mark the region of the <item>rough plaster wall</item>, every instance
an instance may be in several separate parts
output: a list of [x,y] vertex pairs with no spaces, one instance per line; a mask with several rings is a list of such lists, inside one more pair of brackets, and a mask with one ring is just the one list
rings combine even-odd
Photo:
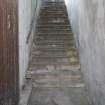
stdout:
[[68,7],[69,17],[71,21],[73,30],[75,34],[76,42],[78,45],[79,52],[80,54],[81,68],[84,75],[84,79],[86,83],[87,87],[88,91],[89,89],[90,98],[94,103],[94,105],[105,105],[105,0],[68,0],[67,7]]
[[79,26],[78,21],[78,4],[79,0],[65,0],[65,4],[66,2],[68,13],[71,26],[72,24],[72,29],[74,33],[74,35],[76,42],[77,48],[78,46],[78,35],[77,35],[79,31],[79,29],[78,24]]
[[[35,5],[36,1],[36,0],[31,0],[33,1],[29,0],[19,0],[19,63],[20,79],[20,86],[21,88],[24,82],[25,73],[28,67],[28,59],[29,61],[28,57],[29,59],[30,50],[32,42],[33,36],[34,31],[35,31],[33,27],[32,32],[31,34],[32,34],[30,38],[29,39],[28,43],[27,44],[27,39],[30,29],[30,25],[34,15],[35,9],[36,3]],[[38,8],[36,14],[37,14],[35,18],[36,19],[37,19],[38,11],[41,3],[40,0],[37,0],[38,2]]]

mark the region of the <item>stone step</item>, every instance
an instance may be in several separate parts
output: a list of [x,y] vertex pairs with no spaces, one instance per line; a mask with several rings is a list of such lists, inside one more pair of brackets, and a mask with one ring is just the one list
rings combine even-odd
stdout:
[[58,45],[71,45],[69,46],[74,45],[74,41],[70,41],[66,42],[65,40],[65,42],[61,42],[57,41],[59,42],[55,41],[57,42],[49,41],[39,40],[41,41],[34,41],[35,45],[51,45],[55,47]]
[[[78,57],[76,56],[72,56],[60,55],[62,56],[58,55],[54,55],[48,54],[50,55],[40,55],[39,57],[35,55],[32,55],[32,61],[30,58],[31,62],[35,62],[39,63],[37,62],[41,63],[45,62],[43,63],[47,62],[46,63],[52,62],[51,63],[55,62],[56,63],[60,63],[65,62],[63,63],[75,62],[73,63],[78,62]],[[47,61],[44,61],[45,60]]]
[[45,13],[52,14],[59,14],[57,13],[67,14],[67,12],[62,11],[58,10],[60,11],[41,11],[41,14],[47,14]]
[[39,44],[37,43],[35,44],[37,47],[44,48],[64,48],[65,49],[70,48],[74,46],[74,43],[66,44],[64,44],[60,43],[62,44],[49,43],[48,44],[46,43]]
[[[56,36],[52,35],[54,36],[49,35],[45,36],[39,35],[40,36],[36,36],[36,39],[35,37],[34,42],[40,41],[38,42],[42,41],[45,42],[54,42],[52,43],[56,42],[54,43],[58,42],[62,43],[65,42],[63,43],[69,42],[73,42],[71,41],[75,42],[74,39],[74,37],[73,36],[69,36],[63,37],[65,36],[61,36],[57,35],[59,36]],[[60,38],[59,39],[59,37],[60,37]]]
[[53,55],[50,54],[46,55],[32,55],[32,58],[37,60],[39,57],[39,60],[45,60],[43,59],[47,60],[51,59],[50,60],[52,59],[53,60],[63,60],[64,58],[64,60],[68,58],[69,59],[74,57],[75,58],[79,57],[78,56],[74,54],[68,56],[66,55],[61,54],[63,55]]
[[59,58],[60,56],[62,58],[63,57],[67,58],[68,56],[68,58],[72,56],[77,57],[77,52],[75,51],[71,51],[65,52],[67,51],[63,52],[58,51],[60,52],[53,51],[51,52],[52,51],[48,51],[42,52],[44,51],[40,51],[36,50],[38,51],[34,50],[32,50],[34,51],[30,54],[33,55],[37,58],[38,56],[39,58],[42,57],[46,58],[47,56],[47,58],[50,57],[48,58],[57,57]]
[[64,87],[69,88],[84,88],[85,86],[85,84],[83,83],[79,83],[65,84],[55,84],[57,85],[49,84],[40,85],[42,84],[36,84],[34,81],[33,86],[33,87],[37,88],[35,87],[46,88],[66,88]]
[[64,66],[62,65],[67,66],[75,66],[79,65],[79,61],[78,60],[75,62],[66,62],[58,61],[60,62],[51,61],[53,62],[47,61],[45,63],[45,59],[42,63],[42,61],[36,61],[36,63],[33,59],[30,63],[30,66],[47,66],[51,65],[58,66]]
[[60,12],[61,11],[65,13],[66,11],[67,13],[67,10],[63,8],[57,7],[59,8],[48,8],[50,9],[45,8],[41,8],[40,10],[41,12],[45,11],[43,12],[49,11],[49,12],[53,11]]
[[68,28],[72,26],[68,25],[37,25],[37,27],[47,28],[51,27],[49,28]]
[[[36,40],[41,41],[53,42],[59,42],[57,41],[61,42],[65,42],[64,43],[67,41],[68,42],[74,41],[74,36],[70,35],[72,36],[68,35],[69,36],[57,35],[59,36],[52,35],[48,34],[50,35],[39,35],[37,36],[36,34],[36,38],[33,40],[36,41]],[[54,41],[54,40],[55,40],[56,41]]]
[[[67,13],[66,9],[67,10],[66,6],[61,7],[63,6],[61,5],[57,6],[59,5],[48,5],[50,6],[45,6],[41,7],[41,10],[47,11],[50,11],[55,10],[59,12],[59,11],[63,11],[64,12],[65,11]],[[42,12],[43,11],[41,11],[41,12]]]
[[55,18],[63,19],[67,19],[67,16],[65,15],[60,15],[62,16],[58,15],[43,15],[45,16],[41,15],[40,16],[39,18],[45,19],[44,18],[48,19],[49,18],[54,19],[52,18],[56,19]]
[[64,1],[60,0],[62,1],[57,0],[59,1],[54,1],[48,0],[50,1],[47,0],[43,2],[44,4],[48,5],[49,4],[53,5],[54,4],[65,4]]
[[[74,51],[66,51],[66,50],[62,52],[58,50],[50,50],[52,51],[48,50],[49,51],[45,50],[44,49],[44,53],[43,50],[39,50],[33,49],[31,55],[40,56],[38,55],[43,56],[45,55],[46,57],[47,55],[50,56],[54,56],[52,55],[60,57],[63,56],[67,55],[66,56],[68,55],[66,54],[71,55],[77,55],[77,51],[76,50]],[[58,52],[57,53],[57,51],[58,51]]]
[[62,52],[59,50],[50,50],[52,51],[48,50],[49,51],[45,50],[44,49],[44,53],[43,50],[38,50],[34,49],[31,51],[34,51],[30,54],[35,54],[35,57],[37,55],[41,55],[39,54],[44,55],[49,55],[47,54],[54,55],[59,55],[57,56],[66,55],[66,57],[68,53],[69,56],[74,55],[74,56],[78,54],[76,50],[73,51],[73,50],[68,51],[64,50]]
[[62,39],[66,40],[64,39],[70,39],[68,38],[73,39],[74,39],[74,37],[72,33],[71,34],[69,33],[61,34],[57,33],[59,34],[55,33],[57,34],[49,33],[46,34],[45,32],[41,34],[38,34],[37,32],[36,37],[37,38],[45,38],[52,39],[53,41],[53,37],[55,39],[60,39],[58,40]]
[[[45,13],[46,14],[55,14],[53,13],[57,14],[58,12],[63,14],[67,14],[67,12],[62,9],[63,10],[59,9],[60,10],[54,9],[49,10],[43,9],[40,10],[40,11]],[[67,19],[68,19],[68,18],[67,17]]]
[[53,31],[58,32],[56,31],[60,32],[58,31],[62,32],[66,32],[64,31],[68,32],[72,30],[71,29],[70,27],[66,28],[61,28],[63,29],[59,28],[52,28],[54,29],[50,28],[46,27],[48,28],[44,27],[41,27],[43,28],[37,28],[37,31],[44,32],[52,32]]
[[[55,35],[53,34],[51,35],[50,33],[49,35],[45,35],[45,33],[43,33],[42,35],[39,34],[39,35],[36,35],[36,38],[34,40],[38,39],[38,40],[41,40],[44,41],[44,40],[46,41],[49,40],[49,42],[51,42],[51,39],[53,41],[55,40],[55,41],[60,41],[61,43],[62,41],[68,41],[69,42],[69,41],[74,41],[74,36],[69,34],[69,35],[66,35],[64,36],[64,35],[59,35],[59,34],[57,34]],[[58,35],[56,36],[56,35]]]
[[50,30],[54,32],[54,31],[59,30],[66,29],[64,30],[69,29],[70,29],[70,26],[56,26],[58,27],[54,26],[56,27],[52,26],[45,26],[44,28],[44,25],[40,25],[42,26],[38,26],[36,27],[38,31],[41,30],[48,30],[49,31]]
[[68,14],[67,13],[59,12],[46,12],[48,13],[43,12],[45,13],[40,13],[41,16],[45,15],[43,16],[48,15],[64,15],[68,16]]
[[60,74],[44,74],[46,75],[42,74],[33,74],[35,75],[31,75],[31,77],[34,81],[42,83],[53,82],[58,82],[62,81],[63,82],[67,82],[67,81],[69,82],[74,81],[72,82],[76,81],[74,82],[80,81],[78,82],[82,81],[81,75],[69,75],[65,74],[67,75],[62,74],[64,75]]
[[33,42],[37,45],[38,44],[39,45],[43,45],[41,44],[46,45],[70,45],[74,44],[74,40],[68,41],[67,42],[65,41],[61,42],[63,41],[56,40],[58,41],[54,40],[56,41],[51,40],[47,41],[46,40],[42,40],[38,41],[37,40]]
[[[50,21],[61,20],[67,22],[69,22],[69,20],[64,17],[58,18],[60,17],[52,17],[54,18],[47,17],[49,18],[45,17],[41,17],[38,19],[38,21],[42,20],[40,21],[45,21],[45,22],[49,21],[52,22]],[[65,22],[64,24],[66,24]]]
[[57,48],[52,48],[54,49],[50,48],[48,49],[46,48],[37,47],[33,49],[33,51],[38,50],[36,51],[41,51],[45,52],[43,51],[47,52],[45,51],[50,52],[66,52],[69,51],[67,52],[72,51],[76,51],[76,48],[67,49]]
[[42,2],[46,4],[47,3],[52,3],[50,4],[56,3],[60,4],[65,2],[63,1],[65,0],[42,0],[45,2]]
[[54,47],[58,48],[58,47],[62,48],[62,47],[66,48],[74,46],[74,43],[45,43],[41,42],[43,43],[35,43],[36,46],[41,47],[46,47],[44,48],[49,47],[54,48]]
[[[57,17],[49,18],[53,16],[51,16],[47,17],[47,14],[46,17],[44,16],[39,17],[44,19],[38,22],[41,23],[47,23],[45,24],[49,23],[54,24],[54,23],[57,24],[66,25],[64,24],[69,24],[69,21],[63,17],[60,18],[56,16]],[[40,19],[39,18],[39,20],[40,20]],[[43,22],[43,20],[44,20],[44,21]]]
[[46,36],[49,35],[53,36],[53,35],[57,37],[58,35],[66,37],[64,36],[67,35],[65,36],[69,35],[72,35],[73,37],[73,33],[71,32],[66,32],[68,33],[63,32],[63,33],[59,31],[60,32],[55,32],[51,31],[53,32],[45,33],[37,32],[37,36],[40,35],[44,36],[42,35]]
[[36,66],[29,66],[28,71],[31,72],[42,70],[45,71],[47,70],[47,72],[54,71],[54,70],[57,71],[58,70],[59,72],[59,70],[63,72],[66,71],[76,71],[74,72],[80,71],[80,64],[76,65],[72,65],[74,66],[68,65],[51,65],[43,66],[45,65],[40,66],[42,65]]
[[43,14],[38,17],[42,17],[45,18],[43,17],[50,18],[54,19],[53,18],[55,19],[56,18],[63,19],[61,18],[66,18],[66,20],[68,20],[67,16],[68,18],[68,15],[61,13],[63,14],[56,14],[58,13],[53,14],[49,13],[46,13],[44,16]]
[[61,76],[53,76],[49,75],[51,76],[47,75],[49,76],[43,76],[45,77],[41,76],[35,78],[35,76],[31,76],[33,83],[37,84],[35,85],[46,86],[68,86],[69,83],[69,86],[73,86],[71,85],[77,86],[78,83],[79,85],[84,83],[83,82],[81,78],[81,75],[76,75],[74,76],[70,75],[66,76],[68,75],[63,76],[65,75]]
[[[32,64],[32,62],[35,62],[33,64],[41,64],[44,65],[44,64],[55,64],[56,65],[56,64],[60,64],[60,65],[63,64],[63,63],[66,64],[67,63],[67,64],[79,64],[79,60],[76,58],[76,56],[73,57],[62,57],[62,56],[60,57],[60,56],[57,56],[57,57],[54,56],[54,57],[47,57],[45,56],[44,58],[42,55],[41,57],[34,56],[32,59],[30,58],[30,64]],[[46,60],[46,62],[44,62]],[[49,62],[51,62],[49,63]],[[75,58],[76,58],[76,59]],[[42,61],[43,61],[43,62]],[[43,62],[44,62],[44,63]]]
[[59,65],[73,65],[71,66],[75,65],[74,66],[79,64],[79,60],[77,59],[73,60],[69,61],[71,60],[67,61],[69,60],[65,61],[58,60],[60,61],[58,61],[54,59],[53,61],[52,59],[46,60],[47,61],[40,59],[42,60],[38,59],[40,60],[36,59],[37,60],[34,59],[30,61],[30,65],[32,66],[41,65],[56,65],[54,66]]
[[44,52],[45,53],[56,54],[56,53],[60,54],[64,53],[62,54],[67,54],[69,55],[76,54],[74,55],[78,54],[75,48],[73,49],[67,49],[69,50],[61,49],[41,49],[37,48],[39,49],[33,48],[31,54],[40,54],[38,53],[42,54]]
[[[58,20],[54,20],[49,18],[48,20],[44,20],[43,22],[41,21],[37,24],[41,25],[50,26],[55,26],[53,25],[58,26],[62,26],[60,27],[65,26],[69,26],[71,29],[71,26],[69,25],[69,21],[65,20],[61,20],[61,22]],[[67,30],[66,28],[65,30]],[[62,31],[61,29],[60,31]],[[70,30],[69,29],[69,31],[70,31]]]
[[[43,32],[42,34],[38,33],[36,35],[35,39],[39,38],[40,39],[44,39],[49,40],[52,39],[53,41],[53,39],[57,40],[62,41],[70,39],[70,40],[74,40],[74,37],[72,33],[71,34],[67,32],[68,33],[63,34],[62,32],[62,34],[58,33],[53,34],[55,33],[47,33]],[[46,38],[47,38],[48,39],[46,39]]]
[[50,10],[48,11],[53,10],[65,10],[66,9],[65,5],[64,7],[60,6],[56,7],[58,6],[47,6],[45,7],[41,7],[41,10],[45,9],[43,10]]
[[52,2],[47,3],[49,2],[43,2],[42,5],[43,3],[42,7],[51,7],[49,6],[58,7],[66,7],[65,2],[60,2],[62,3],[58,2],[59,3],[55,2],[50,3]]
[[62,39],[63,40],[68,39],[72,40],[70,39],[74,40],[74,37],[72,33],[70,34],[71,33],[61,34],[57,33],[59,34],[55,33],[57,34],[50,33],[46,34],[46,33],[39,34],[41,33],[37,33],[36,36],[36,38],[46,38],[50,40],[50,39],[54,40],[52,39],[58,40]]
[[[44,33],[58,32],[56,33],[60,32],[65,33],[71,32],[71,31],[70,27],[69,30],[65,29],[66,30],[62,29],[56,29],[52,28],[54,29],[48,28],[44,28],[38,29],[37,27],[37,32],[41,31],[39,32]],[[65,38],[65,37],[64,36],[64,38]]]
[[[55,60],[53,59],[57,60],[59,57],[60,61],[62,59],[63,60],[64,58],[64,60],[68,58],[75,58],[73,59],[77,58],[77,54],[75,53],[67,55],[67,54],[63,53],[61,54],[62,53],[58,54],[54,53],[56,54],[48,53],[43,53],[39,54],[41,53],[38,54],[32,53],[31,56],[33,59],[36,58],[40,57],[38,58],[42,59],[46,59],[45,60],[49,59],[52,60],[50,59]],[[61,59],[60,60],[60,58],[61,58]]]
[[55,32],[53,31],[64,30],[71,30],[71,28],[69,27],[36,27],[37,29],[37,31],[44,31],[42,30],[46,31],[50,31],[50,29],[52,33],[52,31]]
[[37,23],[40,25],[49,25],[47,26],[51,25],[49,26],[54,25],[61,25],[61,26],[66,24],[67,25],[68,24],[69,26],[69,22],[64,21],[60,22],[59,21],[55,21],[51,20],[53,21],[45,21],[41,22],[41,21]]
[[77,75],[81,75],[81,73],[79,69],[75,70],[76,69],[71,70],[61,69],[55,69],[55,67],[51,68],[47,69],[48,68],[44,69],[37,69],[33,68],[35,69],[30,69],[27,71],[27,75],[31,75],[32,76],[33,75],[34,77],[34,73],[36,75],[44,75],[42,76],[49,75],[54,75],[58,76],[62,75],[66,76],[64,75],[75,75],[73,76]]
[[58,16],[62,15],[60,16],[64,15],[67,16],[68,19],[68,13],[66,12],[61,11],[59,12],[55,11],[57,12],[54,12],[50,11],[52,12],[47,11],[47,12],[42,13],[38,13],[41,15],[38,16],[44,16],[48,15],[46,16],[50,15],[48,16],[53,15],[60,15]]
[[39,37],[41,36],[37,37],[38,38],[34,39],[34,41],[38,41],[41,42],[39,41],[50,42],[58,42],[56,41],[64,42],[73,41],[75,40],[71,37],[72,38],[64,38],[66,37],[63,38],[59,37],[61,38],[57,37],[51,37],[53,36],[49,37],[51,36],[47,37]]
[[60,3],[54,2],[50,3],[52,2],[47,3],[49,2],[44,2],[42,6],[44,7],[47,6],[65,6],[65,3],[64,2]]
[[50,3],[46,2],[48,3],[44,2],[43,3],[42,7],[51,7],[49,6],[58,7],[62,7],[60,6],[64,7],[62,6],[66,7],[65,2],[57,3],[53,3],[55,2]]
[[[70,47],[74,46],[74,41],[72,40],[68,42],[64,42],[62,43],[62,42],[51,42],[49,41],[49,42],[45,42],[46,41],[40,40],[39,42],[38,41],[37,42],[36,41],[34,42],[36,46],[38,45],[38,46],[50,46],[50,47],[59,47],[59,46],[62,47],[67,45],[67,47],[69,46]],[[69,45],[70,45],[70,46]]]

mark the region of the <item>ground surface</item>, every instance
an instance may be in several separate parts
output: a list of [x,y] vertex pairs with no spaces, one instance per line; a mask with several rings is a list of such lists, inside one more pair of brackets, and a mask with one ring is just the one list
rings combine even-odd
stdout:
[[33,88],[32,91],[31,96],[29,100],[29,104],[27,105],[89,105],[87,98],[86,93],[84,89],[85,88],[63,88],[65,89],[61,88]]

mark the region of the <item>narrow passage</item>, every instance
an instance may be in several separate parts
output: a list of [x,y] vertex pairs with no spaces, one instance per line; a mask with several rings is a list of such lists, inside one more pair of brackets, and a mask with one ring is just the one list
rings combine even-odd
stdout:
[[32,90],[28,105],[89,105],[86,92],[85,89],[85,85],[82,79],[82,75],[81,74],[79,60],[74,41],[74,37],[72,31],[71,26],[68,19],[68,15],[67,13],[66,6],[63,0],[58,1],[52,0],[44,0],[41,9],[38,21],[37,27],[37,31],[34,37],[34,41],[31,53],[29,65],[29,68],[27,72],[26,78],[30,79],[32,82],[33,87]]

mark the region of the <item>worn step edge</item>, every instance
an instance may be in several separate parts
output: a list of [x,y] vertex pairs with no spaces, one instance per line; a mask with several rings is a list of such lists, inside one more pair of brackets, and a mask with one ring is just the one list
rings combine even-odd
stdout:
[[57,84],[59,85],[38,85],[34,83],[33,82],[33,87],[37,87],[46,88],[62,88],[60,87],[65,88],[63,87],[72,88],[84,88],[85,86],[85,84],[83,83],[70,84],[68,86],[66,85],[67,86],[61,85]]

